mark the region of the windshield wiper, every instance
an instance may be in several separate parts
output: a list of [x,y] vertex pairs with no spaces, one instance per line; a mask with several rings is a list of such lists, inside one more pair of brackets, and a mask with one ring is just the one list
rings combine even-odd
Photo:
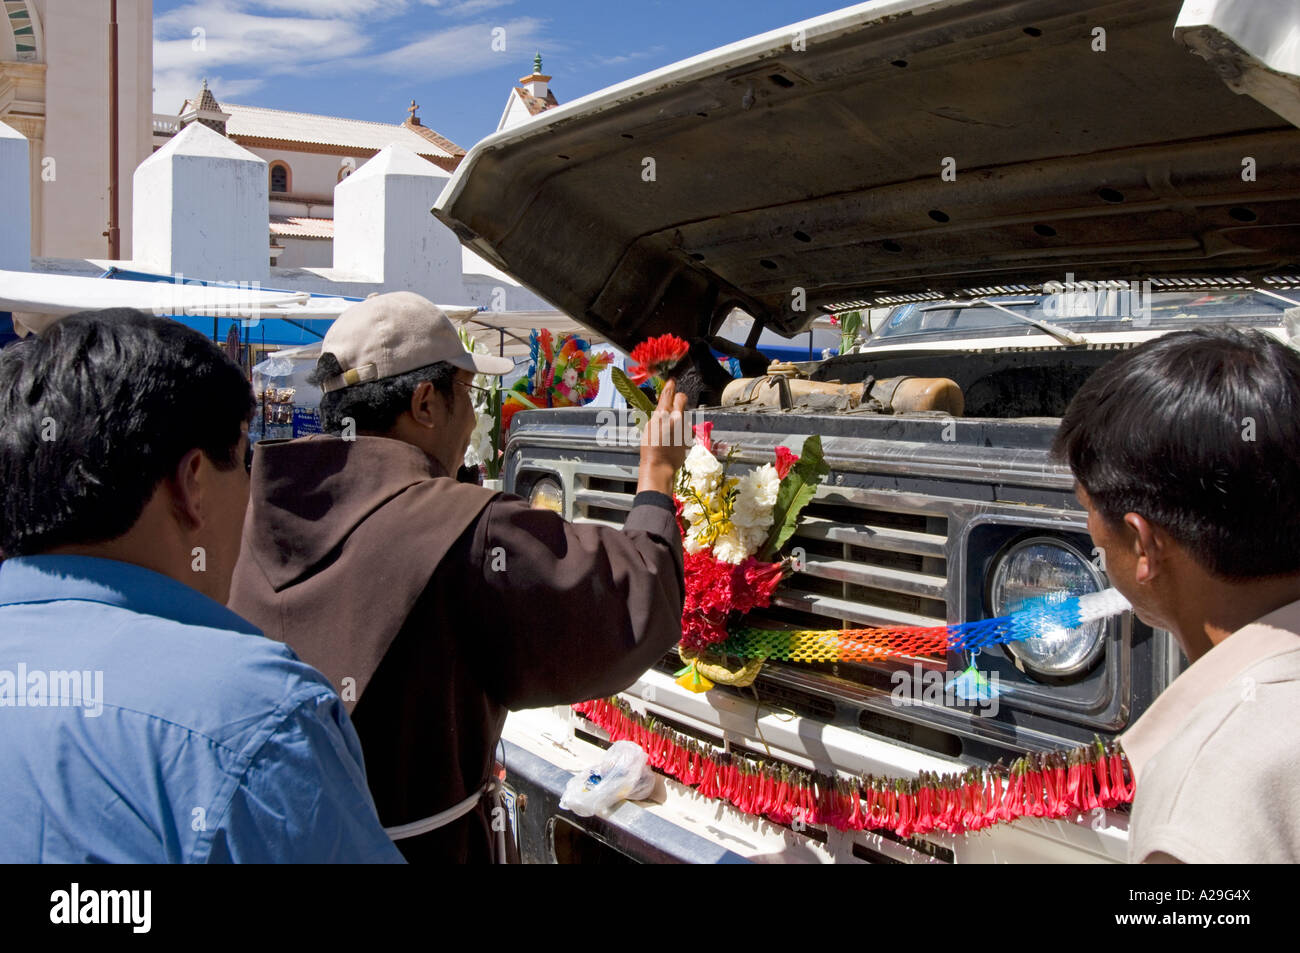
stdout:
[[[1014,311],[1002,304],[985,299],[980,298],[965,302],[951,302],[920,308],[922,312],[971,308],[985,306],[993,308],[1031,325],[1048,334],[1065,344],[1082,345],[1087,343],[1086,337],[1048,322],[1037,319],[1021,312]],[[1035,300],[1005,302],[1011,305],[1031,305],[1036,303]]]

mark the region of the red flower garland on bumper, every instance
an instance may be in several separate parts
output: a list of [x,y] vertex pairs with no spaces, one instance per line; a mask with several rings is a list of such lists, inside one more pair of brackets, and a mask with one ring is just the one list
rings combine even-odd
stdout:
[[574,704],[572,709],[607,732],[613,741],[631,740],[647,752],[649,764],[707,797],[726,800],[743,812],[787,825],[795,820],[847,830],[890,830],[902,837],[939,831],[956,834],[1026,817],[1061,818],[1131,802],[1134,791],[1131,767],[1117,740],[1108,746],[1099,741],[1063,753],[1027,754],[1007,768],[1000,766],[945,775],[923,772],[915,779],[863,777],[844,778],[793,769],[722,752],[635,713],[627,703],[615,697]]

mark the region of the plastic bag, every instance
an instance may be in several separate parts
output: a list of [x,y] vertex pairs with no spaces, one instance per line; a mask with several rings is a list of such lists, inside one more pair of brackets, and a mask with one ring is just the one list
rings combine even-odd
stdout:
[[606,812],[623,799],[636,800],[649,796],[655,785],[655,774],[647,762],[647,755],[641,747],[631,741],[617,741],[609,748],[604,759],[587,770],[578,772],[569,780],[559,804],[560,808],[570,810],[579,816],[587,817]]
[[274,352],[252,368],[252,382],[258,408],[250,427],[250,440],[275,439],[289,439],[320,432],[319,406],[322,392],[308,380],[321,353],[321,343],[314,343]]

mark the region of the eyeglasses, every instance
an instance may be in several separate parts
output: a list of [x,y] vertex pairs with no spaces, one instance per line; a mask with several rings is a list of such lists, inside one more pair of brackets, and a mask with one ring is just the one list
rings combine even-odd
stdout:
[[454,383],[464,387],[471,392],[486,399],[491,393],[490,389],[468,383],[457,378]]

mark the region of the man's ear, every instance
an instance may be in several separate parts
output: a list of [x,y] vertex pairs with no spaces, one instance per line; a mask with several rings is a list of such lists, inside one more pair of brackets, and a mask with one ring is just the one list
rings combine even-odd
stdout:
[[1135,581],[1142,585],[1154,581],[1164,569],[1168,554],[1167,542],[1164,532],[1141,515],[1135,512],[1131,512],[1124,515],[1123,522],[1128,531],[1126,544],[1130,546],[1135,560],[1134,569]]
[[423,381],[418,384],[412,395],[410,403],[410,413],[415,422],[420,426],[426,428],[433,428],[446,415],[446,407],[440,395],[431,382]]
[[174,471],[164,482],[172,497],[172,509],[179,523],[186,529],[191,530],[199,528],[203,522],[202,495],[199,474],[203,464],[203,455],[200,449],[192,449],[181,458]]

